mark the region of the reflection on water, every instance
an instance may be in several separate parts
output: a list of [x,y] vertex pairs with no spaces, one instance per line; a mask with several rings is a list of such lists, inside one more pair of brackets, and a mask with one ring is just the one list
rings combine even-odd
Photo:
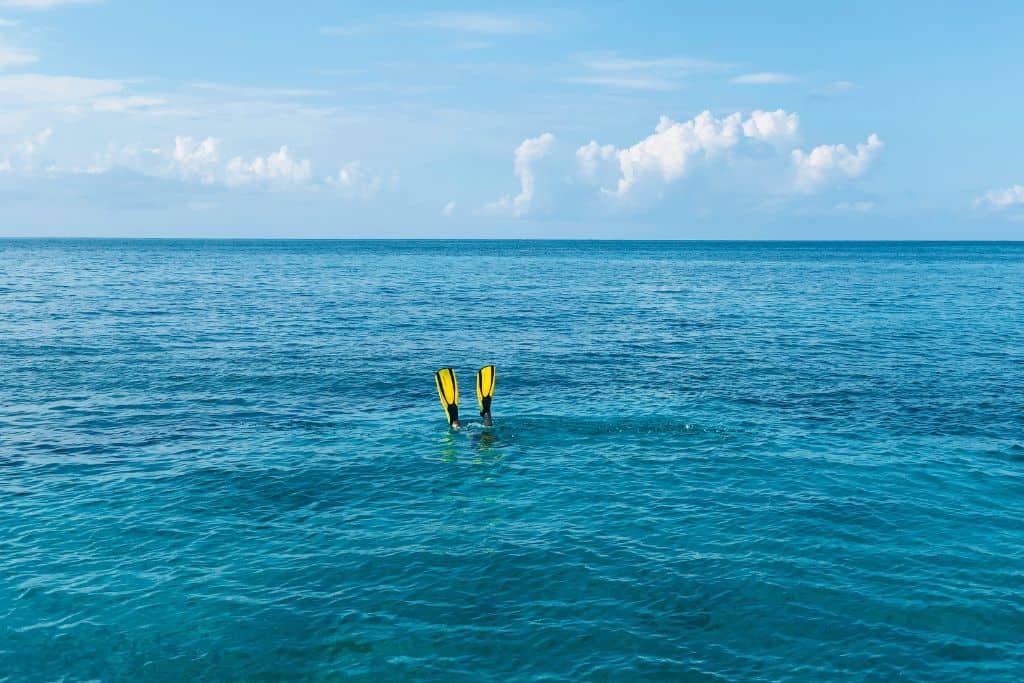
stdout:
[[438,441],[438,456],[442,462],[455,464],[460,461],[460,454],[468,463],[480,465],[497,465],[505,459],[504,445],[501,441],[495,429],[491,428],[476,429],[471,425],[466,425],[461,431],[447,430]]

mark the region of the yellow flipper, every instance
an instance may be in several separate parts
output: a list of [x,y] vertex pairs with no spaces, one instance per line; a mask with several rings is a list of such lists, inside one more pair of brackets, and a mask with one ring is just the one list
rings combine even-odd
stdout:
[[449,424],[454,427],[458,427],[458,386],[455,371],[451,368],[442,368],[435,373],[435,380],[437,387],[440,400],[445,410]]
[[491,411],[491,403],[494,393],[496,377],[495,365],[489,365],[480,369],[477,374],[476,389],[481,416],[489,416]]

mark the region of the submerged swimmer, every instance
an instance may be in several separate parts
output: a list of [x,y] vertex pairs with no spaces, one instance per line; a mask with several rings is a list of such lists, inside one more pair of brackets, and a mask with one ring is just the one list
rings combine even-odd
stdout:
[[[459,429],[458,386],[454,368],[443,368],[435,373],[435,379],[440,399],[450,425],[454,429]],[[496,374],[494,365],[489,365],[480,369],[477,374],[476,388],[480,412],[484,426],[489,427],[493,425],[491,414],[491,403],[494,391]]]

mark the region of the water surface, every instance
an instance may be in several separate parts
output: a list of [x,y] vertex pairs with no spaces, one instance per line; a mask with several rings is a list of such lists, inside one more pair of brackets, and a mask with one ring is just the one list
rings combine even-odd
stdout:
[[[371,680],[1018,681],[1024,667],[1024,244],[461,242],[0,241],[0,681]],[[431,375],[441,365],[455,366],[462,382],[464,430],[448,432]],[[494,430],[483,430],[474,414],[473,372],[488,362],[498,366]]]

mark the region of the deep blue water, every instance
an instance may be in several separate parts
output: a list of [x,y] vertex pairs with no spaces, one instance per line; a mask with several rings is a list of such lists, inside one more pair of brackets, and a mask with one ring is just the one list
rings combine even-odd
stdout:
[[[1024,244],[419,242],[0,241],[0,681],[364,680],[1019,681],[1024,673]],[[460,371],[464,429],[449,432],[433,385],[432,372],[445,364]],[[483,430],[474,414],[473,372],[487,362],[498,366],[494,430]]]

